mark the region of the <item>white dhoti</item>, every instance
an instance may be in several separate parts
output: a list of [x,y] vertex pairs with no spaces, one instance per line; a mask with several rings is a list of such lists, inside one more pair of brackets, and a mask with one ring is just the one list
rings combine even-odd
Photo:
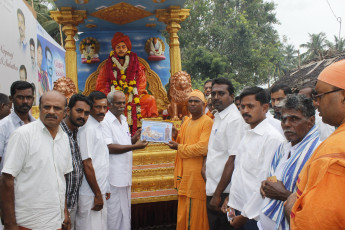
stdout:
[[71,226],[70,230],[75,230],[75,224],[76,218],[77,206],[78,206],[77,202],[73,205],[75,206],[70,209],[68,209],[70,216]]
[[103,196],[103,200],[104,202],[103,209],[99,211],[95,211],[91,210],[94,206],[94,196],[79,195],[78,206],[76,217],[76,225],[75,229],[78,230],[107,230],[107,204],[106,199],[104,194]]
[[121,187],[117,187],[110,185],[110,191],[111,195],[109,200],[107,201],[108,213],[108,217],[107,224],[108,230],[130,230],[131,228],[131,186]]

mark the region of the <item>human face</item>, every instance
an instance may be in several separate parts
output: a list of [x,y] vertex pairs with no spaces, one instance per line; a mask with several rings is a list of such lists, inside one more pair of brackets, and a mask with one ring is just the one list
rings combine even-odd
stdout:
[[61,95],[57,95],[57,93],[50,93],[52,94],[45,95],[41,98],[40,113],[40,119],[45,126],[49,129],[57,129],[65,114],[65,109],[66,103],[65,98]]
[[47,69],[48,75],[51,77],[53,74],[53,59],[52,55],[48,50],[46,54]]
[[88,119],[90,112],[90,107],[86,102],[82,101],[77,101],[74,107],[70,108],[67,108],[67,113],[70,121],[72,125],[76,127],[80,127],[84,125]]
[[42,57],[43,59],[42,52],[42,47],[40,46],[38,46],[37,51],[37,64],[39,68],[41,68],[42,62]]
[[203,111],[203,109],[204,103],[197,97],[193,96],[188,99],[188,109],[191,114],[194,115],[199,116],[197,115],[202,115]]
[[211,96],[212,100],[213,107],[219,112],[223,111],[226,108],[233,103],[233,95],[230,95],[228,89],[228,85],[224,84],[214,84],[212,88]]
[[115,47],[115,53],[120,57],[121,57],[125,56],[128,50],[128,49],[125,43],[123,42],[118,43]]
[[271,93],[271,100],[272,106],[275,111],[277,110],[280,111],[277,106],[280,102],[286,98],[286,96],[283,90],[278,90],[277,92]]
[[30,45],[30,52],[32,65],[36,64],[35,63],[35,47],[32,45]]
[[252,129],[254,128],[262,121],[266,118],[266,114],[268,109],[268,104],[262,104],[258,101],[255,99],[255,95],[250,95],[243,97],[241,100],[241,107],[240,111],[246,123],[250,125]]
[[23,114],[27,114],[31,108],[34,100],[33,92],[31,88],[27,88],[29,89],[20,90],[16,90],[16,91],[13,97],[9,97],[12,101],[14,107],[14,111],[17,113]]
[[281,125],[284,132],[284,134],[287,140],[291,142],[292,146],[293,146],[299,143],[306,135],[313,126],[314,125],[315,117],[313,116],[309,118],[303,115],[304,114],[300,111],[292,109],[287,109],[283,108],[282,111],[282,118]]
[[12,102],[10,101],[7,103],[3,103],[5,104],[0,105],[0,120],[4,118],[5,117],[10,114],[12,106]]
[[23,69],[21,69],[19,73],[20,77],[21,82],[22,81],[26,81],[27,80],[26,71]]
[[238,109],[239,111],[241,106],[240,104],[241,104],[239,99],[237,100],[235,100],[235,104]]
[[119,92],[120,93],[115,93],[113,103],[111,103],[110,109],[113,114],[117,117],[124,113],[125,108],[126,104],[126,99],[124,94]]
[[[322,118],[322,121],[332,126],[338,126],[343,123],[344,119],[345,119],[344,96],[344,90],[343,90],[335,92],[326,94],[325,94],[321,96],[316,98],[316,99],[318,106],[318,111],[321,113],[319,114]],[[329,84],[322,81],[317,81],[317,83],[315,89],[317,94],[320,94],[332,91],[334,88],[333,86]]]
[[91,116],[97,120],[99,122],[103,121],[104,118],[107,111],[108,106],[107,105],[107,99],[105,98],[97,100],[95,100],[93,102],[93,106],[91,110]]
[[212,86],[212,82],[207,82],[204,86],[204,94],[205,96],[209,96],[211,94]]
[[18,13],[17,16],[18,21],[18,25],[20,37],[20,41],[23,42],[25,38],[25,20],[23,15]]

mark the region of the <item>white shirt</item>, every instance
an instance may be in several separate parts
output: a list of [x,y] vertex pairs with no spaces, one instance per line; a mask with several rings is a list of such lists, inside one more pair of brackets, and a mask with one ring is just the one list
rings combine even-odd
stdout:
[[23,126],[14,131],[10,138],[6,152],[4,166],[2,173],[11,174],[14,178],[15,213],[17,225],[36,230],[40,229],[44,230],[49,229],[60,229],[64,218],[64,214],[66,187],[65,175],[73,170],[69,140],[65,132],[60,127],[54,140],[48,130],[40,120],[39,120]]
[[[243,136],[244,132],[245,123],[239,111],[234,103],[222,111],[215,114],[214,122],[212,128],[211,134],[209,140],[207,157],[206,166],[206,192],[207,196],[212,196],[216,189],[222,175],[224,167],[230,155],[238,155],[238,146]],[[230,185],[223,191],[227,192],[229,191]]]
[[270,167],[274,154],[278,147],[284,140],[282,136],[269,122],[266,118],[253,129],[248,126],[245,135],[239,144],[238,153],[235,162],[235,168],[232,177],[228,205],[233,208],[241,212],[242,215],[251,219],[258,219],[260,212],[262,209],[264,199],[262,197],[260,193],[261,182],[268,178]]
[[[25,124],[13,110],[9,115],[2,119],[0,125],[0,157],[4,158],[4,155],[9,139],[10,136],[16,129]],[[29,120],[31,121],[35,121],[35,118],[33,117],[29,114]],[[3,159],[0,165],[0,171],[3,167],[3,161],[4,163]]]
[[[131,151],[120,154],[109,154],[109,181],[110,185],[114,186],[119,187],[131,186],[132,180],[132,151]],[[110,111],[108,111],[102,123],[103,133],[105,139],[106,145],[113,144],[128,145],[132,145],[130,132],[128,124],[124,115],[120,115],[121,123],[119,121]]]
[[[95,174],[98,185],[103,195],[108,191],[108,184],[109,162],[109,153],[107,145],[103,136],[102,128],[102,124],[95,119],[91,116],[89,116],[88,120],[84,126],[80,128],[78,134],[79,144],[81,155],[82,160],[91,159]],[[79,192],[82,195],[94,196],[93,192],[87,181],[86,176],[84,176]]]
[[281,121],[275,118],[274,117],[270,112],[269,110],[266,114],[266,116],[270,124],[284,137],[285,137],[284,134],[284,132],[281,125]]
[[328,138],[328,136],[332,134],[335,130],[335,127],[331,126],[327,124],[322,121],[322,117],[320,117],[319,112],[318,110],[315,110],[315,124],[318,129],[320,136],[320,140],[321,142]]

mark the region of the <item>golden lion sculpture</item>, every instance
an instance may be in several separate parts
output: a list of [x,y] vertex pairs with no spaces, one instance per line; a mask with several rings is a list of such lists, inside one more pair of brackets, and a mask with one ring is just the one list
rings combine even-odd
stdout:
[[72,79],[66,77],[62,77],[55,81],[54,84],[53,90],[55,90],[61,92],[67,99],[68,102],[70,98],[70,97],[75,94],[77,93],[76,87]]
[[171,103],[168,107],[168,112],[171,118],[171,120],[176,121],[181,119],[185,116],[189,114],[187,106],[188,100],[188,96],[192,91],[191,78],[189,74],[183,71],[179,71],[172,76],[170,80],[170,87],[168,96]]

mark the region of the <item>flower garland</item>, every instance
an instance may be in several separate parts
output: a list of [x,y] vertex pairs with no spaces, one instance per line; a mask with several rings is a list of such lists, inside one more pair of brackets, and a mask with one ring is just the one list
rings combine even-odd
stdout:
[[131,51],[127,51],[125,57],[125,61],[123,65],[119,62],[119,58],[117,54],[113,51],[111,51],[109,56],[112,62],[112,70],[115,80],[112,81],[114,88],[123,92],[128,98],[126,106],[127,112],[127,118],[128,124],[132,125],[132,134],[136,132],[137,126],[137,120],[142,118],[141,110],[140,105],[140,99],[137,88],[137,84],[135,78],[135,74],[130,74],[126,75],[126,72],[128,72],[128,67],[130,63],[131,59]]

